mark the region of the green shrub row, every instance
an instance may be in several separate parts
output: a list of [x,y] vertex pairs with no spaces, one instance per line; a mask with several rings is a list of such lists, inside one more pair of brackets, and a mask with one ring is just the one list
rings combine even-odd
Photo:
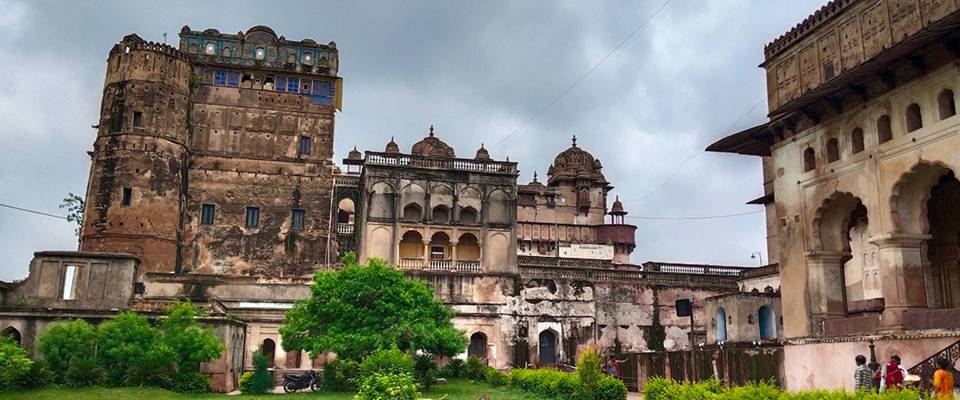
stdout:
[[627,390],[624,384],[617,379],[606,375],[598,377],[596,384],[593,388],[588,388],[577,373],[569,373],[551,369],[514,369],[510,375],[510,386],[520,390],[559,400],[625,400],[627,396]]
[[718,381],[708,381],[697,383],[679,383],[662,378],[655,378],[647,381],[643,391],[645,400],[686,400],[690,399],[699,400],[916,400],[921,397],[917,392],[909,390],[892,390],[881,393],[874,393],[819,390],[796,392],[786,392],[770,382],[752,383],[748,385],[728,388],[723,386]]
[[175,304],[156,327],[144,316],[133,312],[123,312],[96,327],[82,320],[75,320],[53,326],[39,337],[39,349],[48,365],[54,381],[72,387],[104,385],[115,386],[158,386],[181,392],[206,392],[210,383],[208,376],[199,372],[200,363],[216,360],[222,353],[224,348],[219,339],[208,329],[199,327],[196,320],[200,312],[193,304],[188,302]]
[[0,336],[0,392],[36,388],[45,385],[51,381],[52,377],[44,361],[34,361],[29,358],[27,351],[12,339],[6,336]]

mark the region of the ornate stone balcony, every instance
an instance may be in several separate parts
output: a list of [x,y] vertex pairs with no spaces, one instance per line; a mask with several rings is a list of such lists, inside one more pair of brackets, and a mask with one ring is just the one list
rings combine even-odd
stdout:
[[517,165],[513,162],[438,157],[430,157],[413,155],[376,152],[366,151],[365,165],[373,165],[411,167],[442,170],[453,170],[485,173],[517,175]]
[[477,273],[481,272],[480,261],[448,260],[426,260],[419,258],[402,258],[397,263],[396,268],[402,270],[438,271],[451,272],[464,272]]

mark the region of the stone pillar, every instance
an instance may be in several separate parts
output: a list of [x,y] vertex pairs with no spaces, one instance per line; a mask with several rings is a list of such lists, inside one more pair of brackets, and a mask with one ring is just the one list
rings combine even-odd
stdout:
[[423,267],[427,267],[429,266],[430,254],[430,240],[425,238],[424,238],[423,242],[424,244],[422,256],[423,263],[422,264]]
[[806,254],[807,274],[807,280],[806,285],[809,311],[811,322],[811,331],[816,335],[822,335],[823,329],[822,322],[827,319],[846,316],[845,287],[843,275],[843,261],[851,256],[846,252],[811,251]]
[[904,330],[903,315],[907,310],[915,308],[927,308],[926,293],[923,269],[923,258],[922,251],[923,243],[931,237],[930,235],[916,234],[890,234],[872,238],[868,241],[877,245],[880,250],[880,284],[885,306],[881,319],[881,330],[886,331]]
[[431,196],[429,191],[424,194],[424,207],[422,215],[422,219],[423,223],[427,223],[432,220]]
[[452,265],[456,266],[457,258],[457,249],[458,241],[456,240],[452,240],[450,241],[451,249],[451,257]]

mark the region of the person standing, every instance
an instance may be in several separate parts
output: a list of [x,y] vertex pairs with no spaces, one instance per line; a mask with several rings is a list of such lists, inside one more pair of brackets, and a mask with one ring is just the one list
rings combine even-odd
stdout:
[[895,355],[890,358],[890,359],[886,365],[885,365],[877,371],[877,377],[880,381],[880,392],[890,389],[898,388],[902,386],[904,378],[904,375],[899,366],[899,356]]
[[873,376],[874,372],[866,365],[868,363],[864,355],[856,355],[855,360],[857,367],[854,373],[855,391],[873,392]]
[[951,363],[946,358],[940,358],[936,360],[938,368],[934,373],[933,378],[933,386],[935,390],[935,398],[938,400],[954,400],[953,391],[954,387],[953,370]]

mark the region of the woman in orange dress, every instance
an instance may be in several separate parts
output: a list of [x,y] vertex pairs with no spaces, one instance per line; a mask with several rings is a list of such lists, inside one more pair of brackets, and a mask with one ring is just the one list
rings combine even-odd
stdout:
[[954,386],[954,382],[951,363],[946,358],[940,358],[936,360],[938,367],[933,376],[933,384],[935,391],[935,398],[938,400],[954,400],[953,392]]

